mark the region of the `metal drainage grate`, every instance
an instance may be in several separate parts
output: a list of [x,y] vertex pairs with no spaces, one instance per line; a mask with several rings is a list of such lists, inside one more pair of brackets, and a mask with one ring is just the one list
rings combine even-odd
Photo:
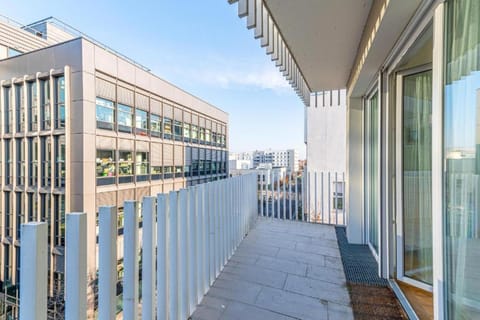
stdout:
[[378,264],[367,245],[349,244],[346,235],[346,231],[345,227],[336,227],[337,242],[338,242],[345,274],[347,282],[351,283],[368,285],[388,287],[388,280],[378,277]]

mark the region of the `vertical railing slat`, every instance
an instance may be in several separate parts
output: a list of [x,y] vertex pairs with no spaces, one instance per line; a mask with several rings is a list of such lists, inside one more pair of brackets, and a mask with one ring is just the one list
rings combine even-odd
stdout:
[[142,203],[142,284],[142,319],[145,320],[153,319],[155,314],[155,230],[155,222],[156,218],[155,211],[155,197],[144,197]]
[[98,315],[99,319],[111,320],[115,319],[116,297],[117,269],[117,215],[116,208],[112,206],[99,207],[99,272],[98,281],[99,285],[98,302]]
[[87,263],[85,258],[87,255],[87,239],[85,235],[87,231],[86,224],[86,213],[68,213],[66,217],[65,250],[65,319],[86,319],[87,315]]
[[188,248],[187,250],[188,242],[187,219],[189,208],[189,190],[185,189],[181,189],[178,193],[178,222],[177,226],[178,244],[178,286],[179,290],[178,295],[178,306],[180,319],[186,319],[188,310],[188,281],[187,260]]
[[177,192],[171,191],[169,194],[169,206],[167,214],[167,243],[168,249],[167,253],[168,269],[167,284],[168,282],[168,319],[179,319],[178,313],[179,309],[178,304],[178,236],[178,217],[179,213],[178,208],[178,199]]
[[32,222],[21,225],[21,235],[22,243],[29,244],[22,246],[21,255],[20,285],[22,289],[20,292],[20,320],[29,320],[34,319],[43,320],[47,320],[47,255],[47,223],[41,222]]
[[167,255],[168,251],[167,244],[167,230],[168,228],[167,223],[169,223],[168,215],[169,209],[169,198],[167,194],[157,194],[157,225],[156,223],[157,230],[157,319],[167,319],[168,313],[168,285],[167,278],[168,268]]

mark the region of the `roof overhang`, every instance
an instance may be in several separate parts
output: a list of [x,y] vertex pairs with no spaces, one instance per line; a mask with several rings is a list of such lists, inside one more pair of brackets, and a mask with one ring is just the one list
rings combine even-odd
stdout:
[[397,1],[385,0],[300,0],[293,1],[276,0],[227,0],[231,3],[237,3],[239,17],[246,18],[247,28],[254,30],[254,36],[260,43],[303,101],[305,105],[309,105],[311,92],[347,88],[349,93],[358,94],[374,77],[422,0]]

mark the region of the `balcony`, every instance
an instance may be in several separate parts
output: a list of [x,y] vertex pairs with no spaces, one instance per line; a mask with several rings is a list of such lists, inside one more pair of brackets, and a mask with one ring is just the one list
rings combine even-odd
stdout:
[[[123,248],[117,244],[117,213],[114,207],[101,207],[99,212],[98,279],[88,289],[87,272],[86,213],[67,213],[65,285],[64,306],[58,307],[55,314],[47,305],[47,225],[43,223],[30,223],[22,225],[22,240],[20,284],[20,319],[58,319],[83,319],[87,316],[102,319],[156,319],[253,319],[353,319],[355,306],[352,302],[349,282],[359,283],[345,276],[344,269],[352,273],[348,266],[360,267],[351,257],[351,252],[344,256],[339,246],[342,242],[336,235],[345,228],[332,223],[345,223],[345,210],[331,207],[336,198],[327,196],[325,206],[320,205],[326,194],[314,192],[325,189],[321,174],[313,173],[313,191],[305,186],[312,185],[308,175],[290,176],[261,172],[217,181],[143,199],[141,207],[137,201],[126,201],[124,207],[124,221]],[[123,274],[120,301],[118,295],[117,261],[123,255]],[[331,219],[332,224],[320,223],[322,218]],[[306,205],[311,199],[315,199],[313,205]],[[331,179],[328,184],[339,183]]]

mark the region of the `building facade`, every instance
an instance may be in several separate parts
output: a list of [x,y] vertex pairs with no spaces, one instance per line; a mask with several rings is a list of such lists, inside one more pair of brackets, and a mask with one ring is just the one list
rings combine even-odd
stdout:
[[[272,0],[252,1],[228,0],[237,3],[238,15],[246,18],[247,25],[308,108],[312,108],[312,93],[346,88],[346,162],[345,203],[347,214],[347,235],[350,242],[368,245],[378,262],[378,275],[387,279],[411,318],[460,319],[475,319],[480,317],[480,229],[478,157],[480,92],[480,2],[469,0],[355,1],[314,1],[289,3]],[[422,299],[414,292],[422,292]]]
[[[1,22],[0,28],[16,30],[16,43],[8,42],[0,35],[4,55],[0,61],[1,185],[2,191],[0,196],[1,212],[0,280],[3,286],[2,292],[11,292],[19,282],[20,224],[32,221],[47,221],[49,228],[49,296],[62,290],[63,276],[65,229],[65,212],[87,212],[88,264],[88,280],[94,282],[97,268],[97,218],[98,206],[115,205],[119,212],[119,236],[123,226],[123,201],[128,200],[140,200],[144,197],[227,177],[228,115],[219,109],[159,78],[140,65],[87,37],[72,33],[57,20],[45,20],[23,29]],[[121,239],[118,243],[121,258]]]
[[262,164],[271,163],[273,167],[285,167],[289,173],[298,172],[298,153],[295,149],[277,150],[269,150],[259,150],[253,151],[252,155],[253,163],[254,168],[255,168]]

